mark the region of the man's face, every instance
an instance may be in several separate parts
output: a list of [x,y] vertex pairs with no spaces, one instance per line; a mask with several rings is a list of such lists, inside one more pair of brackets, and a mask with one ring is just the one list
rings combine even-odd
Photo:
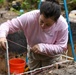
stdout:
[[45,18],[44,15],[41,14],[39,18],[39,23],[42,29],[46,29],[52,26],[55,22],[55,21],[50,18]]

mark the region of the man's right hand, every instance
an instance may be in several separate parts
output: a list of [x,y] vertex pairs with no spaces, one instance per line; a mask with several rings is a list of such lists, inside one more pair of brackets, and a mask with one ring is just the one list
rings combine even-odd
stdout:
[[6,41],[7,41],[6,37],[1,37],[0,40],[0,48],[4,50],[6,50]]

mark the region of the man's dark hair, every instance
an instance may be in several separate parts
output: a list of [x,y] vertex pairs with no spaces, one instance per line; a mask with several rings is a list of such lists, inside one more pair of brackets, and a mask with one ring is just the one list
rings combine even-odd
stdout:
[[40,8],[40,14],[43,14],[45,18],[50,18],[54,20],[54,21],[58,21],[56,20],[60,17],[61,11],[60,5],[59,5],[56,3],[47,1],[43,3]]

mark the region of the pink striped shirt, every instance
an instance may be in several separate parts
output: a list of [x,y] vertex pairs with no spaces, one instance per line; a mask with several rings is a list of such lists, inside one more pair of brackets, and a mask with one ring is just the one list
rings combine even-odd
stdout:
[[26,35],[27,41],[30,47],[35,46],[33,45],[38,44],[40,48],[40,51],[49,55],[51,54],[52,55],[58,54],[62,53],[67,50],[68,34],[68,25],[65,19],[62,15],[60,16],[56,23],[53,24],[50,28],[46,29],[44,29],[44,30],[40,27],[39,22],[40,11],[38,10],[35,10],[28,12],[18,17],[11,20],[9,20],[6,22],[2,24],[1,23],[0,30],[0,37],[5,37],[9,34],[8,33],[10,34],[15,32],[19,30],[23,30],[24,32],[25,37]]

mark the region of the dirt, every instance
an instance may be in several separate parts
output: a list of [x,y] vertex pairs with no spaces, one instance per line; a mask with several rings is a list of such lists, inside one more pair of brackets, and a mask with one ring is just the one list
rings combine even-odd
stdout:
[[[70,63],[72,64],[61,65],[57,67],[59,68],[55,68],[55,67],[47,69],[36,74],[34,75],[76,75],[76,63]],[[5,51],[3,51],[0,49],[0,71],[0,75],[7,75],[7,69],[5,55]],[[6,11],[4,9],[0,9],[0,13],[1,11],[5,11],[5,12],[3,15],[3,17],[0,16],[0,24],[8,20],[9,19],[11,19],[17,17],[19,15],[17,13],[10,11]],[[2,54],[1,52],[2,51]],[[12,54],[11,53],[11,55],[12,55]]]
[[1,10],[0,8],[0,13],[3,12],[3,16],[2,19],[0,14],[0,24],[10,19],[14,18],[18,16],[18,13],[11,11],[6,11],[3,7]]
[[[76,75],[76,63],[74,62],[71,62],[63,64],[55,65],[52,67],[42,70],[41,71],[40,73],[36,73],[35,75]],[[57,66],[58,66],[58,67],[57,68]]]

